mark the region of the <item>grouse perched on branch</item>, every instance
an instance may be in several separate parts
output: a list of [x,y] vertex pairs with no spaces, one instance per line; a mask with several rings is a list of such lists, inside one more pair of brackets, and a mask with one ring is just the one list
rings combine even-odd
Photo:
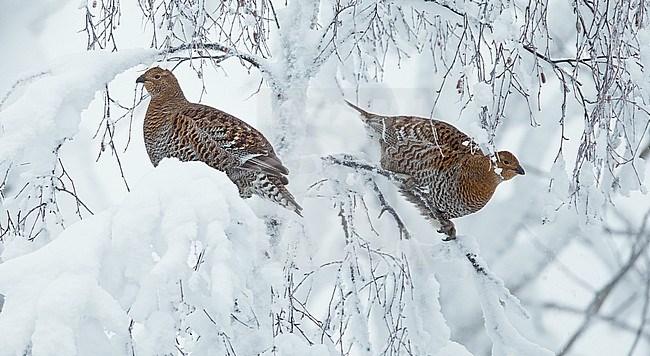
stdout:
[[136,83],[143,83],[151,98],[144,121],[144,139],[147,152],[153,165],[157,166],[164,157],[174,157],[182,161],[201,161],[214,168],[224,172],[237,186],[242,197],[247,198],[255,194],[272,201],[301,215],[302,209],[285,186],[288,182],[288,170],[276,155],[272,146],[262,134],[250,125],[231,115],[209,106],[189,102],[185,97],[175,76],[169,71],[155,66],[136,79]]
[[360,113],[372,136],[379,140],[381,151],[381,167],[403,178],[399,184],[401,193],[412,203],[416,205],[425,217],[439,221],[441,225],[439,232],[447,235],[446,241],[455,239],[456,234],[455,225],[449,220],[476,212],[485,206],[492,196],[499,183],[526,173],[514,155],[506,151],[497,152],[495,156],[485,155],[473,140],[453,126],[441,121],[417,117],[403,116],[383,116],[370,113],[348,102],[347,103]]

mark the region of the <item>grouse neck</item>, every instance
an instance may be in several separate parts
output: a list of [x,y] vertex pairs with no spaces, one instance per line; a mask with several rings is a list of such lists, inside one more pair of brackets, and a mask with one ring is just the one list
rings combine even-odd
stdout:
[[462,188],[461,199],[466,206],[470,207],[474,211],[481,209],[490,199],[494,193],[497,186],[501,181],[500,177],[494,171],[495,166],[491,161],[490,157],[479,154],[470,155],[462,166],[458,182],[462,182],[461,186]]
[[486,184],[494,187],[502,181],[501,177],[495,172],[496,167],[490,156],[487,156],[479,153],[469,156],[464,168],[464,174],[469,181],[479,183],[482,185]]
[[176,107],[187,104],[188,102],[184,95],[182,91],[178,90],[179,91],[162,92],[157,95],[152,97],[152,102],[154,102],[161,106],[170,107],[168,106]]

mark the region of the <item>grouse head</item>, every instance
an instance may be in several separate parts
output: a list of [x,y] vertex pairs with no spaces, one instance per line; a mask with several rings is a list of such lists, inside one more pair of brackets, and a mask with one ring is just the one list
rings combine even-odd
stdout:
[[496,162],[496,166],[501,172],[497,172],[503,180],[508,180],[512,178],[517,175],[524,175],[525,173],[524,169],[523,169],[515,156],[511,153],[507,151],[501,151],[496,154],[497,161]]
[[165,93],[165,96],[174,97],[174,96],[183,95],[177,80],[171,71],[159,67],[155,67],[148,70],[136,79],[136,83],[143,83],[148,93],[154,98],[161,93]]

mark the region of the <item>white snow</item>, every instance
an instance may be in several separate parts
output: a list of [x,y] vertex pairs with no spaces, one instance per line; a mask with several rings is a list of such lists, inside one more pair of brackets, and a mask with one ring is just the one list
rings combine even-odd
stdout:
[[[562,110],[564,88],[548,63],[525,50],[519,42],[523,29],[542,29],[525,37],[541,53],[561,59],[574,56],[575,20],[570,4],[548,2],[548,18],[541,19],[539,9],[506,2],[445,2],[467,18],[435,4],[416,1],[382,2],[363,0],[337,14],[330,0],[275,2],[280,28],[269,20],[269,55],[253,53],[261,69],[245,68],[234,57],[215,66],[183,61],[174,71],[188,97],[235,114],[263,132],[291,172],[289,188],[305,209],[303,220],[256,198],[242,201],[226,176],[201,164],[167,160],[154,170],[142,145],[142,122],[147,100],[115,126],[117,148],[131,192],[127,193],[109,149],[95,163],[101,139],[92,139],[103,116],[103,88],[109,84],[112,99],[127,107],[138,100],[137,71],[155,63],[170,69],[178,62],[162,60],[161,52],[147,49],[152,42],[177,44],[203,34],[218,42],[205,11],[189,17],[205,5],[207,12],[218,6],[198,1],[172,10],[172,28],[155,13],[156,27],[144,20],[137,2],[120,2],[120,23],[115,29],[119,52],[98,51],[74,53],[86,49],[85,34],[77,32],[86,12],[75,2],[2,2],[0,16],[0,93],[10,93],[0,108],[0,177],[11,168],[1,192],[0,255],[0,355],[74,355],[186,354],[333,355],[417,354],[436,355],[546,355],[561,349],[585,314],[561,309],[586,305],[596,290],[621,268],[648,209],[646,164],[635,155],[647,144],[647,110],[650,106],[650,31],[639,29],[637,51],[619,63],[635,95],[603,119],[593,138],[593,163],[585,163],[577,184],[572,175],[586,123],[576,87],[567,75],[567,111]],[[435,227],[401,196],[393,183],[374,173],[321,163],[321,155],[346,153],[367,164],[379,165],[378,145],[369,142],[358,114],[345,105],[343,97],[377,113],[441,118],[459,128],[487,149],[514,151],[527,173],[501,185],[488,205],[476,214],[454,220],[460,236],[457,242],[441,242]],[[604,303],[601,312],[570,354],[628,353],[640,316],[637,290],[646,273],[637,264]],[[63,142],[59,153],[81,196],[96,214],[77,222],[73,203],[56,205],[49,200],[61,193],[52,185],[61,173],[54,150]],[[7,227],[24,211],[40,204],[43,195],[45,217],[31,220],[40,234],[32,241]],[[584,65],[576,75],[587,100],[594,95],[593,83]],[[479,122],[485,106],[489,120],[501,114],[497,132],[488,132]],[[616,314],[617,325],[607,321],[608,313],[636,295],[629,312]],[[634,356],[648,354],[647,335],[643,334]],[[501,99],[493,90],[509,94],[504,112],[495,112]],[[512,61],[512,73],[495,51],[497,44]],[[403,234],[390,208],[398,214],[409,234]],[[466,253],[474,254],[482,273],[469,263]],[[237,15],[239,2],[231,1],[229,18]],[[125,111],[112,103],[112,119]],[[255,19],[247,14],[240,24],[252,24]],[[559,62],[558,66],[572,72],[571,63]],[[545,72],[547,83],[540,84],[539,72]],[[190,66],[203,70],[199,79]],[[332,18],[339,26],[333,38]],[[383,192],[381,203],[374,188]]]
[[566,202],[570,193],[570,181],[569,181],[565,166],[564,156],[560,155],[556,157],[556,161],[553,165],[550,172],[552,179],[550,183],[550,188],[548,192],[544,197],[545,202],[542,217],[545,222],[552,223],[559,211],[559,210]]
[[494,20],[492,24],[492,36],[495,42],[500,42],[513,41],[518,39],[519,33],[518,29],[519,23],[518,25],[509,6],[501,11],[501,12]]
[[[173,160],[164,160],[158,168],[145,177],[119,206],[73,225],[58,238],[37,251],[0,264],[0,293],[6,297],[0,316],[0,332],[3,342],[0,355],[16,355],[31,346],[34,355],[78,355],[81,349],[93,349],[96,353],[121,354],[129,348],[129,323],[131,319],[141,327],[133,337],[136,350],[145,354],[173,353],[177,329],[181,327],[177,314],[187,307],[194,311],[182,324],[184,330],[193,330],[195,337],[204,333],[225,333],[234,339],[257,333],[254,329],[244,333],[234,331],[242,325],[232,319],[235,299],[244,315],[265,304],[256,300],[265,296],[269,286],[258,270],[265,269],[266,276],[279,266],[266,264],[268,244],[263,225],[239,196],[236,188],[224,174],[199,163],[183,163]],[[195,272],[189,261],[195,261],[197,252],[191,248],[197,243],[204,246],[202,263]],[[195,341],[197,349],[214,351],[219,345],[210,345],[208,334]],[[262,350],[252,343],[243,353],[255,353]],[[262,308],[257,314],[263,318],[266,312]],[[103,350],[93,346],[98,339]],[[192,278],[195,283],[185,283]]]
[[77,133],[81,111],[86,109],[97,93],[118,74],[138,64],[153,62],[160,52],[153,50],[127,50],[116,53],[100,51],[91,51],[67,56],[54,61],[49,68],[43,71],[44,75],[35,78],[28,83],[24,93],[12,104],[0,111],[0,124],[3,129],[0,139],[0,162],[26,162],[30,164],[30,170],[33,175],[45,174],[52,169],[54,157],[53,150],[64,140],[72,138]]
[[495,95],[493,92],[492,86],[487,83],[483,82],[477,82],[472,86],[473,94],[473,100],[474,104],[480,107],[491,107],[493,103]]
[[471,274],[482,307],[486,330],[493,343],[492,350],[492,356],[513,356],[528,355],[532,356],[543,355],[555,355],[554,353],[524,338],[511,323],[506,313],[506,309],[514,311],[521,317],[529,318],[528,314],[519,301],[504,285],[503,281],[494,275],[481,257],[475,240],[469,237],[459,236],[452,249],[457,249],[459,259],[473,254],[474,262],[467,262],[474,265],[473,270],[479,267],[480,271],[474,270]]
[[[46,231],[44,239],[48,239],[47,234],[57,232],[48,225],[62,225],[63,219],[58,212],[56,201],[58,172],[56,168],[58,164],[58,151],[65,142],[74,138],[79,130],[81,114],[90,104],[101,90],[120,73],[138,64],[153,62],[160,52],[153,50],[134,49],[112,53],[104,51],[92,51],[69,55],[51,62],[47,68],[24,75],[19,80],[24,92],[19,91],[20,95],[9,93],[6,107],[0,109],[0,172],[8,177],[9,189],[5,190],[1,205],[11,216],[19,211],[29,211],[43,202],[48,219],[44,221],[32,218],[25,223],[34,225],[37,231],[42,228]],[[14,239],[8,237],[5,246],[5,258],[20,255],[25,251],[24,240],[20,239],[13,245]],[[34,76],[34,72],[43,74]]]

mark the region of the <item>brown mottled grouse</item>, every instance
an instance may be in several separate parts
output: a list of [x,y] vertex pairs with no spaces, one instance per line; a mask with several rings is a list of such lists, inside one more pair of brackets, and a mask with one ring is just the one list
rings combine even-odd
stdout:
[[182,161],[201,161],[218,170],[225,172],[238,187],[240,195],[244,198],[251,197],[253,193],[270,200],[301,215],[301,208],[286,187],[288,180],[286,176],[289,172],[276,155],[271,145],[261,133],[246,123],[231,115],[209,106],[189,102],[185,97],[175,77],[170,71],[155,66],[136,79],[136,83],[143,83],[151,98],[144,121],[144,136],[145,146],[151,161],[155,167],[164,157],[174,157]]
[[456,233],[454,225],[450,220],[476,212],[485,206],[492,196],[499,183],[525,173],[514,155],[506,151],[497,152],[496,157],[484,154],[472,139],[450,124],[440,121],[417,117],[399,116],[383,116],[370,113],[348,102],[350,106],[360,112],[372,135],[378,138],[381,148],[381,167],[404,178],[400,188],[401,193],[411,202],[415,204],[426,218],[438,220],[442,226],[439,232],[444,233],[448,236],[445,241],[455,239]]

